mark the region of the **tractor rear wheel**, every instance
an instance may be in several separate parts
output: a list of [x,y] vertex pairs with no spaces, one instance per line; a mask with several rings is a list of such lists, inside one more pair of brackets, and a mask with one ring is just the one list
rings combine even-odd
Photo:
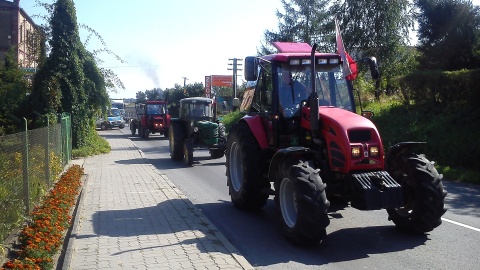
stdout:
[[422,233],[431,231],[442,223],[441,216],[447,211],[444,207],[444,199],[447,194],[443,187],[441,180],[443,176],[437,172],[433,163],[426,159],[423,155],[410,154],[394,157],[389,163],[389,172],[397,182],[401,183],[404,203],[403,207],[387,209],[389,216],[389,220],[392,220],[400,230]]
[[193,162],[193,146],[190,140],[186,139],[185,141],[184,139],[183,150],[183,160],[186,166],[192,166]]
[[297,245],[306,246],[312,246],[318,244],[326,235],[326,228],[330,222],[327,213],[330,203],[327,199],[325,190],[327,186],[323,182],[319,174],[319,169],[312,168],[313,162],[309,161],[300,161],[296,164],[290,164],[283,166],[279,171],[278,178],[275,183],[275,198],[276,208],[280,219],[282,231],[288,240]]
[[176,122],[173,122],[170,127],[169,130],[169,141],[170,155],[172,160],[182,160],[184,155],[183,150],[183,142],[185,138],[185,133],[181,124]]
[[237,208],[249,210],[254,210],[262,208],[266,204],[269,194],[261,191],[264,189],[270,189],[270,183],[263,176],[263,169],[264,159],[259,145],[247,124],[243,122],[239,122],[233,126],[228,136],[226,154],[226,167],[227,183],[232,202]]

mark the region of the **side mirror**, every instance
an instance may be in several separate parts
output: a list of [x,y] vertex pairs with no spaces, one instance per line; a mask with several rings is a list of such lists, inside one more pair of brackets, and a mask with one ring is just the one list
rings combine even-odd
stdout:
[[377,80],[379,77],[379,72],[376,58],[374,57],[369,57],[371,58],[367,58],[367,60],[369,64],[371,75],[371,77],[375,80]]
[[245,64],[244,69],[244,76],[246,81],[256,81],[258,76],[257,71],[258,70],[257,65],[257,61],[256,57],[250,56],[248,57],[246,57],[244,63]]
[[374,117],[374,115],[373,111],[363,111],[362,109],[361,114],[362,116],[368,119],[370,119]]

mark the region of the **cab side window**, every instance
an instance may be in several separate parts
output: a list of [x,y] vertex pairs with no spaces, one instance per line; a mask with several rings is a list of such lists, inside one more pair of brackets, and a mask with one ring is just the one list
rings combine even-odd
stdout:
[[272,91],[273,87],[272,85],[272,81],[271,64],[264,62],[260,66],[259,78],[258,79],[252,104],[251,111],[258,112],[264,112],[271,111],[272,107]]

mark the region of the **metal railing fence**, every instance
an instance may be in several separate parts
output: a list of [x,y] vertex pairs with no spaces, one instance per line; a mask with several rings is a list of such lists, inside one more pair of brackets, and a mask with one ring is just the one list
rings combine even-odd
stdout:
[[22,224],[35,205],[38,205],[43,197],[50,189],[71,158],[72,143],[71,138],[71,117],[66,113],[60,115],[57,123],[33,130],[27,130],[27,120],[24,118],[26,131],[0,137],[0,245],[16,229]]

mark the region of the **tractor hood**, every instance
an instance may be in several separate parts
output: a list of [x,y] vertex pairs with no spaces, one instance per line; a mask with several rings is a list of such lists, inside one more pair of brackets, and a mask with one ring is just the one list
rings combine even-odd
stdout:
[[[349,111],[342,109],[334,107],[329,107],[323,106],[319,108],[320,121],[321,121],[324,129],[329,129],[334,126],[336,131],[338,129],[346,131],[358,128],[365,128],[377,130],[375,126],[369,119]],[[303,107],[302,114],[308,118],[310,114],[310,109],[307,107]],[[302,121],[302,127],[310,130],[310,125],[309,121]]]
[[163,115],[152,115],[150,116],[154,119],[152,120],[158,121],[162,121],[164,117]]
[[319,109],[320,119],[324,124],[329,123],[340,126],[338,127],[342,130],[346,131],[359,128],[367,128],[376,130],[375,125],[368,119],[364,117],[346,110],[334,107],[322,107]]
[[[320,128],[328,148],[330,156],[332,157],[330,167],[335,171],[347,172],[353,170],[363,170],[367,169],[374,170],[378,170],[383,169],[384,163],[383,159],[384,153],[380,136],[376,127],[369,119],[349,111],[334,107],[322,107],[319,108]],[[302,127],[310,129],[310,122],[308,118],[303,117],[301,123]],[[353,148],[359,148],[358,156],[353,156],[352,151]],[[304,107],[303,115],[309,115],[309,108]],[[374,157],[370,151],[373,148],[377,149]]]

